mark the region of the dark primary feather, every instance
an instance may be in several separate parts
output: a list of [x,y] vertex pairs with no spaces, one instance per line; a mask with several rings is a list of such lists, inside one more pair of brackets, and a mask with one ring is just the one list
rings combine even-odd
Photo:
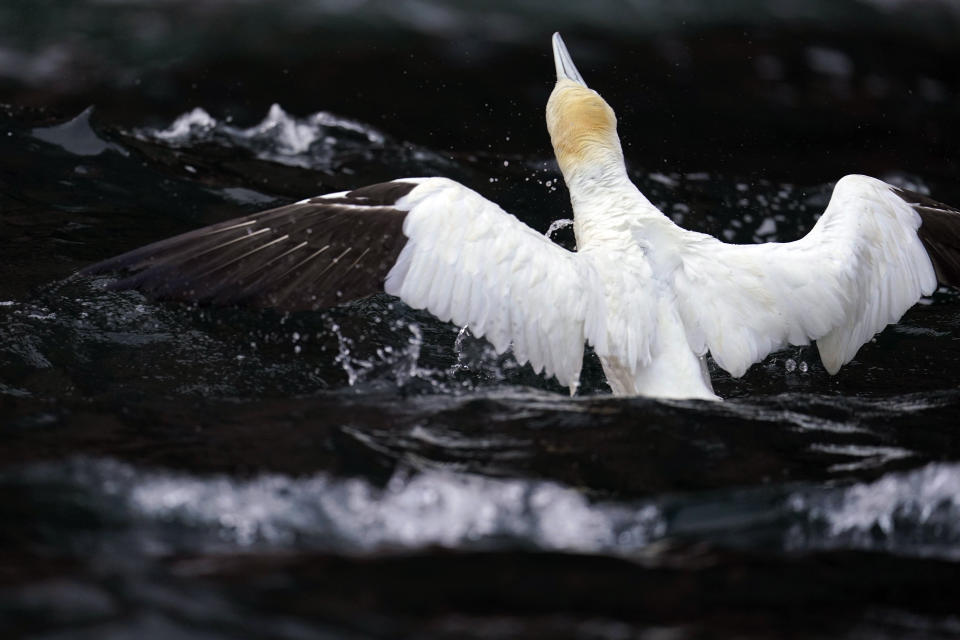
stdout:
[[894,192],[902,199],[913,207],[921,217],[922,223],[917,233],[925,247],[934,267],[939,283],[960,288],[960,210],[933,200],[926,196],[906,189],[894,188]]
[[217,304],[243,303],[289,311],[319,309],[382,291],[385,278],[406,242],[401,228],[407,212],[392,206],[415,187],[416,183],[394,182],[366,186],[338,197],[320,197],[216,224],[142,247],[83,269],[82,274],[122,271],[131,274],[111,285],[111,289],[139,289],[150,297]]

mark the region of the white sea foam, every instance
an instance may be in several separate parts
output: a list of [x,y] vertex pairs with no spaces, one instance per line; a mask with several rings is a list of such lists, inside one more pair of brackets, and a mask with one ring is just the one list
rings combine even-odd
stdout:
[[650,505],[629,506],[592,502],[576,490],[552,482],[518,479],[500,479],[442,471],[398,474],[382,489],[360,478],[335,478],[322,474],[299,478],[270,473],[240,480],[222,475],[199,476],[169,471],[143,471],[113,460],[76,459],[66,466],[40,465],[26,472],[29,482],[66,482],[101,498],[113,510],[120,509],[137,532],[138,544],[146,550],[163,553],[176,547],[176,540],[188,538],[201,547],[236,546],[247,548],[282,547],[294,544],[350,552],[421,548],[429,546],[470,547],[510,544],[544,549],[591,552],[636,550],[664,531],[658,508]]
[[830,488],[767,487],[743,490],[719,490],[640,501],[593,501],[575,489],[551,481],[495,478],[440,469],[398,473],[383,487],[361,478],[332,477],[324,473],[301,477],[272,473],[241,479],[219,474],[200,475],[164,470],[144,470],[113,460],[80,458],[66,463],[34,465],[15,474],[0,474],[0,485],[28,483],[39,496],[43,487],[100,513],[99,520],[118,524],[118,537],[147,554],[214,550],[308,548],[351,553],[420,549],[436,545],[452,548],[502,548],[506,546],[587,553],[635,555],[657,540],[672,539],[750,548],[759,542],[769,543],[772,524],[781,523],[782,549],[793,552],[832,549],[883,550],[902,554],[960,558],[960,463],[934,464],[909,472],[888,474],[875,481]]
[[358,137],[365,148],[383,145],[386,141],[384,134],[365,124],[322,111],[299,118],[289,114],[278,104],[273,104],[261,121],[249,127],[240,127],[218,120],[202,108],[198,107],[181,115],[169,126],[161,130],[144,129],[137,132],[145,139],[157,139],[173,146],[182,147],[209,141],[220,141],[250,149],[258,158],[295,166],[312,167],[322,166],[330,160],[335,150],[344,145],[350,146],[350,140]]
[[875,481],[824,491],[798,492],[788,500],[791,511],[803,517],[803,524],[795,526],[788,536],[787,545],[793,548],[847,548],[882,549],[918,555],[939,555],[960,559],[960,463],[933,463],[913,471],[888,474]]
[[156,137],[175,144],[184,144],[192,141],[198,136],[210,131],[217,125],[217,121],[203,109],[199,107],[181,115],[166,129],[153,132]]

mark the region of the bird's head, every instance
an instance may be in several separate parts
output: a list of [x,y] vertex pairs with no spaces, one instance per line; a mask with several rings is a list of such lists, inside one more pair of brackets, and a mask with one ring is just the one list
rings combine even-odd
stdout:
[[574,64],[559,33],[555,33],[552,41],[557,81],[546,106],[546,121],[557,160],[567,182],[577,174],[604,172],[623,166],[623,155],[616,128],[617,123],[614,111],[598,93],[587,86]]

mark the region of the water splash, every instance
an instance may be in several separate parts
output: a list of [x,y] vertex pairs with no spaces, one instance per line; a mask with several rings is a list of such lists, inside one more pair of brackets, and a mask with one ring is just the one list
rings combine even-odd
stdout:
[[467,324],[459,330],[454,345],[454,352],[457,358],[449,373],[453,375],[460,373],[470,375],[472,382],[468,386],[475,387],[477,381],[498,384],[504,382],[513,374],[522,368],[514,356],[510,348],[499,355],[487,340],[473,336]]
[[369,357],[360,356],[356,353],[354,340],[346,335],[340,325],[334,321],[329,325],[337,341],[337,354],[334,359],[347,375],[348,385],[352,387],[381,378],[389,379],[401,388],[415,380],[425,380],[435,387],[442,385],[439,375],[443,372],[419,365],[421,352],[424,341],[422,331],[418,324],[398,319],[390,323],[393,330],[405,331],[410,333],[401,349],[386,345],[378,347],[373,355]]
[[342,333],[340,325],[333,321],[330,326],[331,330],[336,336],[338,348],[338,352],[334,360],[344,371],[347,374],[349,386],[354,386],[361,378],[364,371],[368,371],[373,365],[369,361],[355,358],[351,356],[351,348],[353,345],[353,341]]
[[407,326],[411,334],[407,341],[407,347],[404,351],[401,361],[408,366],[398,369],[398,383],[402,386],[409,380],[428,373],[428,371],[423,369],[419,366],[420,355],[423,344],[423,334],[418,325],[410,322]]
[[473,336],[469,330],[469,325],[464,325],[459,330],[454,343],[454,350],[457,356],[457,361],[453,368],[453,372],[462,371],[469,371],[465,351],[465,344],[468,338]]
[[560,230],[572,226],[575,222],[571,219],[559,219],[551,222],[544,235],[549,239],[553,239],[553,235]]
[[798,361],[792,358],[787,358],[784,362],[784,369],[787,374],[799,371],[802,375],[808,373],[809,369],[809,364],[804,360],[800,360]]

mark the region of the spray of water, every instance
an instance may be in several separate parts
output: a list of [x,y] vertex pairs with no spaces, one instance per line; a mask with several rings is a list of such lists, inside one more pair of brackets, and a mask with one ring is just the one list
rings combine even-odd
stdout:
[[553,240],[553,234],[562,229],[572,226],[575,222],[571,219],[560,219],[552,221],[544,235],[549,239]]

